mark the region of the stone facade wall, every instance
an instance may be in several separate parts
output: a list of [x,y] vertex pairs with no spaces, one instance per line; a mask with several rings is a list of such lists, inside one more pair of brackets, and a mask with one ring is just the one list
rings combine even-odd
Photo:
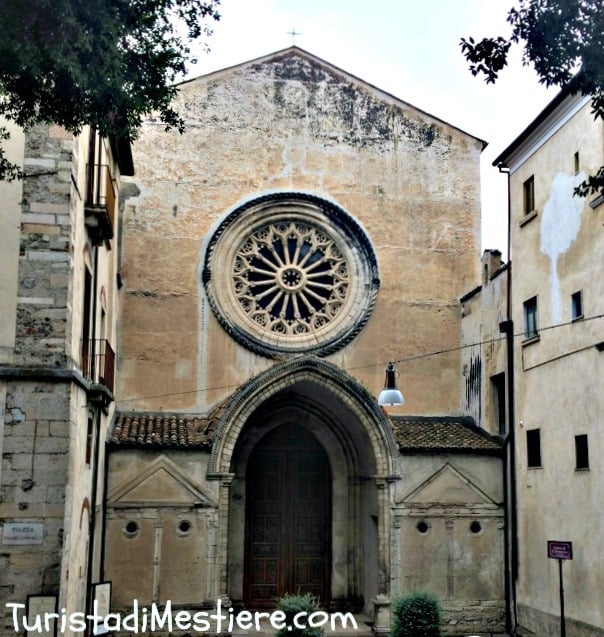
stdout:
[[[129,509],[112,510],[108,515],[106,540],[109,551],[106,573],[108,579],[114,583],[113,605],[115,609],[131,610],[134,599],[146,604],[156,601],[163,604],[168,600],[193,608],[215,603],[215,596],[211,594],[215,590],[216,522],[214,513],[197,509],[191,506],[175,506],[158,508],[140,506]],[[135,524],[138,530],[129,534],[128,524]]]
[[[68,358],[66,346],[70,308],[71,238],[73,222],[71,215],[73,140],[63,129],[39,126],[24,137],[23,166],[27,176],[23,183],[18,215],[20,229],[18,270],[14,273],[17,296],[16,301],[14,347],[6,358],[8,377],[5,393],[2,459],[0,517],[3,523],[29,521],[42,524],[43,536],[40,544],[17,546],[2,541],[2,553],[8,568],[3,571],[2,612],[7,601],[24,602],[28,594],[58,594],[61,589],[62,565],[65,545],[71,529],[66,528],[66,488],[68,484],[73,420],[71,384],[63,379],[43,380],[46,370],[66,369]],[[21,372],[10,372],[16,368],[30,370],[40,379],[29,379]],[[2,630],[9,632],[8,617],[2,619]]]
[[[186,120],[186,134],[166,133],[156,120],[147,120],[133,150],[138,173],[124,211],[122,275],[124,283],[120,329],[118,407],[125,411],[207,413],[210,407],[248,387],[244,412],[261,414],[271,395],[291,402],[301,395],[325,417],[319,439],[341,436],[341,449],[355,449],[361,466],[344,463],[337,479],[353,485],[368,480],[358,504],[335,503],[337,520],[349,520],[350,531],[335,549],[346,549],[362,566],[365,589],[354,588],[347,579],[349,571],[338,563],[334,578],[344,594],[364,595],[368,609],[376,593],[389,589],[394,518],[390,493],[397,488],[384,469],[392,459],[377,451],[386,444],[367,445],[380,428],[375,423],[367,425],[366,437],[358,441],[360,424],[350,386],[345,383],[333,387],[328,373],[297,381],[292,373],[278,375],[292,355],[285,353],[274,360],[249,350],[223,329],[209,304],[204,284],[206,252],[216,232],[247,203],[290,193],[312,196],[344,211],[363,232],[376,255],[380,284],[374,308],[366,324],[344,347],[325,356],[328,363],[348,374],[349,385],[359,382],[364,388],[363,401],[372,401],[383,385],[385,365],[389,360],[444,350],[452,352],[405,363],[400,380],[407,402],[392,412],[420,414],[459,414],[459,353],[459,297],[477,283],[479,274],[479,140],[296,49],[182,84],[175,104]],[[221,476],[218,518],[218,595],[238,593],[229,575],[242,569],[242,527],[243,514],[234,514],[230,494],[239,494],[231,460],[247,420],[240,416],[226,438],[215,443],[215,469]],[[156,500],[139,498],[141,529],[148,541],[124,537],[124,515],[137,512],[130,501],[110,500],[110,527],[113,546],[130,545],[151,560],[151,543],[171,536]],[[470,470],[473,481],[487,484],[492,500],[468,510],[455,504],[464,524],[477,515],[499,517],[499,461],[490,459]],[[500,528],[489,518],[489,530],[474,545],[494,545],[487,570],[489,583],[500,575]],[[479,600],[501,605],[500,591],[494,584],[481,598],[477,591],[462,590],[450,600],[464,608]],[[111,455],[109,481],[143,470],[124,463],[122,450]],[[119,567],[119,554],[108,544],[108,564],[130,595],[136,585]],[[274,372],[274,384],[254,394],[252,379]],[[413,567],[412,556],[399,551],[398,580]],[[232,264],[224,262],[220,285],[229,286]],[[426,480],[440,468],[426,459],[423,475]],[[387,602],[378,630],[387,630]],[[234,519],[240,523],[241,535],[232,532]],[[210,490],[205,472],[198,483]],[[441,518],[455,517],[448,507]]]
[[[21,206],[23,182],[16,180],[12,182],[0,182],[0,251],[2,267],[0,269],[0,308],[2,308],[2,319],[0,323],[0,364],[11,363],[14,355],[14,348],[18,279],[17,275],[19,264],[19,241]],[[22,168],[25,142],[23,131],[10,122],[0,119],[0,126],[5,127],[10,133],[11,137],[9,141],[3,140],[3,148],[8,159]]]
[[[518,609],[519,622],[521,626],[530,626],[532,631],[537,635],[555,635],[560,634],[560,614],[547,613],[540,611],[536,608],[519,604]],[[573,618],[567,617],[565,619],[566,634],[576,637],[600,637],[603,633],[602,629]]]
[[[69,406],[70,400],[70,387],[61,383],[22,383],[8,382],[6,396],[0,513],[3,523],[32,521],[43,524],[43,542],[39,545],[13,546],[0,539],[0,556],[3,566],[0,570],[0,597],[3,615],[5,611],[4,604],[9,601],[23,603],[28,594],[57,594],[60,588],[61,563],[65,530],[64,525],[65,492],[69,460],[70,438]],[[1,634],[14,634],[8,615],[4,615],[0,629]]]
[[501,459],[494,457],[479,457],[463,454],[401,455],[401,479],[396,484],[395,503],[392,509],[393,538],[392,543],[392,594],[408,594],[417,590],[425,590],[437,596],[443,607],[445,634],[458,635],[504,631],[505,596],[503,579],[504,533],[501,481]]
[[[0,592],[3,613],[7,602],[23,603],[29,594],[57,595],[60,604],[72,611],[85,609],[90,514],[91,464],[86,459],[93,450],[87,451],[86,394],[84,390],[66,382],[20,380],[7,383],[2,471],[0,518],[3,524],[31,522],[42,526],[42,541],[16,547],[0,535],[0,551],[8,566],[2,573]],[[12,634],[9,614],[3,617],[1,634]]]
[[[121,328],[120,367],[121,395],[134,398],[124,408],[203,411],[273,363],[236,343],[219,324],[206,300],[199,272],[211,231],[239,204],[270,192],[306,192],[338,204],[361,225],[376,251],[381,283],[376,305],[366,326],[352,342],[328,358],[377,392],[383,385],[384,364],[391,358],[457,347],[459,328],[458,297],[478,279],[480,141],[305,54],[295,52],[245,65],[183,84],[175,103],[187,124],[187,134],[167,133],[153,119],[145,123],[134,148],[139,195],[128,200],[124,218],[124,255],[121,272],[125,283]],[[454,353],[407,364],[401,380],[407,388],[409,412],[440,414],[458,412],[458,355]]]
[[459,603],[443,601],[443,622],[442,629],[444,635],[464,636],[482,634],[502,634],[504,630],[504,600],[493,600],[469,599]]
[[[392,594],[404,594],[420,589],[437,595],[444,609],[444,629],[448,635],[463,635],[488,632],[503,632],[504,600],[503,573],[503,519],[500,458],[478,457],[467,454],[400,455],[401,477],[395,482],[393,506],[388,511],[391,541],[389,547]],[[108,508],[106,547],[106,575],[112,580],[116,607],[127,611],[135,598],[143,603],[171,601],[193,607],[212,605],[218,594],[220,530],[218,523],[220,516],[213,504],[218,501],[217,482],[206,478],[208,451],[159,451],[122,449],[111,452],[109,460]],[[343,517],[349,530],[354,523],[354,513],[344,511],[345,493],[339,492],[337,475],[333,483],[334,497],[333,534]],[[229,494],[239,507],[245,505],[245,482],[235,476]],[[178,523],[187,520],[195,530],[191,535],[179,533]],[[234,551],[227,556],[230,576],[239,567]],[[334,464],[334,472],[345,473],[346,467]],[[176,465],[187,479],[180,481]],[[238,539],[239,544],[245,544],[243,533]],[[204,489],[205,499],[195,489]]]
[[188,452],[153,452],[138,450],[123,450],[109,454],[108,503],[105,544],[106,555],[105,568],[106,579],[113,581],[113,604],[116,609],[131,609],[134,598],[145,604],[154,602],[164,603],[168,600],[192,608],[215,603],[217,592],[217,570],[216,565],[218,540],[216,503],[217,495],[217,482],[207,482],[205,477],[209,456],[208,451]]
[[67,362],[66,341],[68,315],[69,284],[71,263],[70,242],[73,223],[70,216],[71,173],[73,137],[58,128],[36,127],[26,137],[24,168],[28,175],[23,187],[23,206],[21,218],[20,256],[16,338],[14,363],[25,365],[47,365],[51,367],[65,367]]

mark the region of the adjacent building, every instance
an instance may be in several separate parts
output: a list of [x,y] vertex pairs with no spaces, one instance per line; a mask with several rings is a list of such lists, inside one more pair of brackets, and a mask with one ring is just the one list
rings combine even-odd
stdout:
[[507,346],[500,327],[508,315],[508,285],[510,273],[510,264],[502,262],[500,250],[484,250],[481,262],[481,283],[460,298],[461,312],[461,326],[460,343],[461,349],[460,404],[461,412],[472,417],[477,425],[491,434],[505,437],[507,433],[508,407]]
[[59,127],[40,126],[26,132],[11,129],[10,158],[22,166],[26,177],[21,181],[0,184],[0,455],[0,568],[1,634],[16,634],[9,603],[27,604],[29,612],[66,608],[69,613],[86,608],[91,583],[98,580],[101,550],[103,465],[106,434],[113,416],[117,301],[117,241],[120,176],[133,173],[129,144],[109,141],[88,130],[76,138]]
[[558,560],[548,558],[547,541],[572,541],[573,557],[563,563],[567,634],[575,636],[601,635],[604,630],[604,541],[602,534],[604,515],[601,493],[604,469],[600,460],[604,446],[604,275],[604,200],[601,194],[584,198],[574,195],[574,187],[604,164],[604,127],[601,119],[594,120],[589,97],[562,92],[495,161],[495,165],[509,173],[511,253],[511,316],[514,336],[513,361],[514,384],[517,527],[518,552],[516,594],[519,623],[541,635],[555,634],[559,629],[560,609]]

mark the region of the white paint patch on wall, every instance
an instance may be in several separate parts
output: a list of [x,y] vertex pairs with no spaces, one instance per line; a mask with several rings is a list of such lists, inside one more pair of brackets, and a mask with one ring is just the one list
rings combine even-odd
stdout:
[[544,206],[541,221],[541,243],[540,248],[543,253],[550,257],[551,263],[551,321],[553,325],[561,323],[562,311],[562,305],[560,291],[560,284],[557,271],[557,261],[569,248],[578,235],[581,225],[581,216],[584,206],[584,198],[573,195],[574,188],[586,178],[585,174],[569,175],[560,172],[555,175],[551,185],[549,197]]

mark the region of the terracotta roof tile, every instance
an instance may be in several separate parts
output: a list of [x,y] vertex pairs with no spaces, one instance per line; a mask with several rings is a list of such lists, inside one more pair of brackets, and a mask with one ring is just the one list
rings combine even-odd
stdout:
[[466,417],[439,417],[395,416],[390,418],[397,443],[401,452],[465,452],[495,454],[501,453],[502,445],[500,441],[475,425],[473,419]]
[[224,412],[224,404],[220,404],[207,414],[201,415],[176,414],[139,412],[127,413],[116,413],[110,442],[113,446],[146,448],[153,447],[194,448],[211,448],[217,424]]
[[[135,412],[116,414],[110,442],[113,447],[134,448],[210,449],[213,443],[216,427],[225,410],[226,401],[207,414],[200,415]],[[501,452],[502,446],[500,441],[475,425],[470,417],[437,417],[395,416],[390,418],[395,438],[401,452],[462,452],[496,454]]]

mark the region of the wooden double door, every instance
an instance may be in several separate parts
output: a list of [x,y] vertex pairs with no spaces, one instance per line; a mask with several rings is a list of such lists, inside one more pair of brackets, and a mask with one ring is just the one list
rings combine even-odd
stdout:
[[272,607],[276,598],[288,593],[309,592],[318,597],[323,605],[329,602],[330,585],[331,475],[328,458],[323,448],[311,433],[296,425],[284,425],[272,431],[259,441],[249,458],[246,474],[246,537],[244,586],[245,602],[248,607]]

